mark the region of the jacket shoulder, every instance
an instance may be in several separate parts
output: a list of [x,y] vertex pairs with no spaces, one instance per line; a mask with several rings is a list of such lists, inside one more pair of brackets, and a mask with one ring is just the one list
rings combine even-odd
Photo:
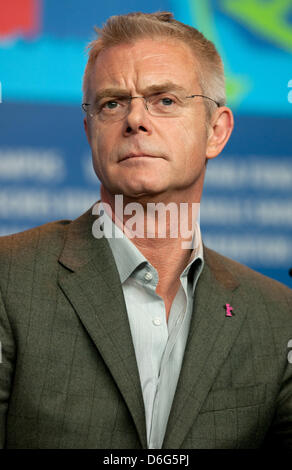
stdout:
[[14,268],[28,271],[32,269],[32,266],[36,261],[45,263],[52,259],[58,259],[64,245],[67,229],[72,221],[68,220],[59,220],[61,221],[52,222],[18,233],[0,237],[0,277],[1,283],[7,279]]
[[0,237],[0,256],[4,255],[11,250],[16,250],[19,254],[23,252],[23,249],[28,250],[33,250],[42,242],[50,241],[50,245],[58,243],[63,238],[67,227],[73,221],[69,220],[59,220],[57,221],[51,222],[17,233]]
[[278,300],[282,302],[285,298],[290,304],[292,310],[292,289],[285,285],[250,268],[240,263],[220,254],[209,248],[205,247],[204,253],[206,256],[206,260],[215,273],[223,266],[238,283],[245,286],[249,290],[253,292],[257,291],[262,293],[266,298],[270,298],[274,301]]

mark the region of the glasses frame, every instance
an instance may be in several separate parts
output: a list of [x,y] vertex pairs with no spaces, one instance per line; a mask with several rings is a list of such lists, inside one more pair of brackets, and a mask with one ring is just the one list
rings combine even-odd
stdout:
[[[197,97],[201,97],[212,101],[218,106],[216,107],[220,107],[222,106],[220,103],[213,99],[205,95],[199,94],[192,94],[194,95],[187,96],[182,99],[191,99]],[[155,116],[149,112],[149,110],[147,106],[147,97],[141,96],[131,96],[127,97],[129,103],[134,99],[138,98],[142,98],[144,101],[146,110],[150,113],[148,114]],[[88,113],[88,111],[85,106],[89,106],[93,103],[82,103],[82,108],[85,113]],[[126,113],[125,116],[117,120],[118,121],[123,119],[123,118],[128,115]],[[92,117],[94,117],[94,114],[88,114]]]

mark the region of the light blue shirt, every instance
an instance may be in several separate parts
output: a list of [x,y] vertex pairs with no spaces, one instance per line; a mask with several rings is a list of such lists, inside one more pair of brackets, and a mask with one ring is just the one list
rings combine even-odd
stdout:
[[118,269],[124,295],[140,378],[143,397],[144,401],[148,449],[161,449],[163,442],[167,424],[181,369],[192,314],[193,300],[196,284],[203,268],[203,251],[200,231],[197,226],[197,235],[200,241],[196,244],[197,248],[193,249],[187,266],[180,275],[181,284],[172,304],[167,322],[164,300],[155,292],[158,282],[158,273],[137,248],[112,221],[100,203],[99,208],[103,210],[103,232],[109,243]]

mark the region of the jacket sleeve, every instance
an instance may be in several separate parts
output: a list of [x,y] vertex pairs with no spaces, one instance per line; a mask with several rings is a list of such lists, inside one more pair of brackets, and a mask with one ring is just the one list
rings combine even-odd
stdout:
[[0,449],[5,447],[6,433],[6,421],[9,399],[11,391],[14,367],[15,351],[15,346],[12,334],[12,331],[3,301],[2,295],[0,290]]
[[282,387],[279,394],[277,406],[273,421],[266,440],[265,444],[268,448],[287,449],[292,449],[292,363],[289,362],[287,357],[287,366],[285,374],[283,378]]
[[[284,369],[281,380],[281,384],[275,405],[275,410],[271,425],[263,443],[263,447],[268,450],[277,449],[292,449],[292,359],[291,340],[285,342],[285,346],[286,348],[284,361],[285,361]],[[292,330],[288,321],[287,334],[292,336]],[[292,313],[292,308],[290,314]]]

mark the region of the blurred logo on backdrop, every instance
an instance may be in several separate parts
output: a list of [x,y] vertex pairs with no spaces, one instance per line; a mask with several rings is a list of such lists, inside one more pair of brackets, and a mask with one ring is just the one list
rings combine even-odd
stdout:
[[25,38],[31,38],[40,32],[41,9],[41,0],[11,0],[9,1],[1,0],[0,5],[0,9],[1,13],[0,18],[0,37],[2,41],[11,38],[21,36]]
[[[120,10],[127,11],[126,6],[122,7],[117,0],[113,1],[108,5],[98,4],[93,0],[84,0],[81,7],[79,0],[10,0],[0,0],[0,40],[1,82],[5,84],[5,97],[10,100],[26,100],[36,102],[79,103],[81,98],[81,78],[86,61],[85,46],[94,36],[92,27],[96,24],[101,27],[103,21],[112,14],[118,14]],[[292,31],[292,4],[290,0],[204,0],[204,2],[195,0],[162,0],[160,9],[172,10],[178,20],[194,25],[215,43],[223,58],[227,78],[226,82],[228,101],[232,108],[242,113],[254,113],[291,115],[291,110],[285,98],[285,90],[284,86],[291,77]],[[155,11],[158,7],[155,1],[137,0],[135,7],[129,5],[129,10]],[[25,64],[20,71],[18,64]]]
[[[212,248],[283,282],[291,284],[288,272],[292,258],[292,161],[291,156],[292,80],[291,71],[292,49],[292,0],[160,0],[159,5],[160,10],[172,11],[176,19],[195,26],[216,44],[225,66],[228,105],[235,111],[235,127],[233,135],[222,155],[208,165],[205,190],[201,206],[201,228],[205,243]],[[13,233],[57,218],[75,218],[99,198],[99,183],[92,169],[90,153],[83,130],[80,106],[82,99],[82,77],[87,58],[85,47],[95,36],[93,25],[101,26],[109,16],[132,11],[152,12],[157,10],[157,0],[137,0],[127,5],[127,1],[98,2],[89,0],[0,0],[0,90],[2,94],[0,121],[0,234]]]
[[285,92],[284,87],[291,75],[292,33],[292,0],[207,0],[201,1],[189,0],[185,2],[172,1],[174,11],[181,21],[194,25],[215,43],[223,59],[227,78],[226,83],[228,102],[235,110],[246,113],[255,113],[292,115],[284,96]]

